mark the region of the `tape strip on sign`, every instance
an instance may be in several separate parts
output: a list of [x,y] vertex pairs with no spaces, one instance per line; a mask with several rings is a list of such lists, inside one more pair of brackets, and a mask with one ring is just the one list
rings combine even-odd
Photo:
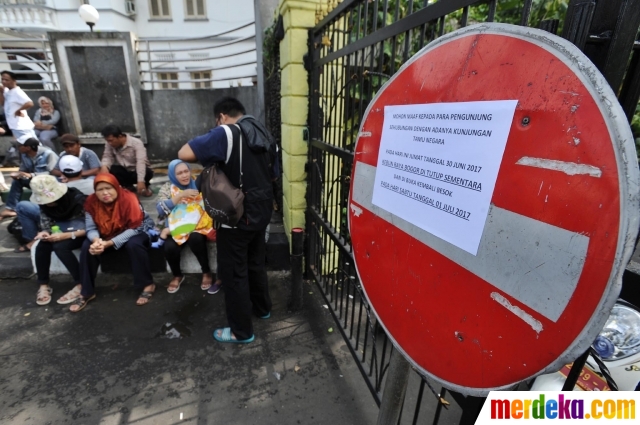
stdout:
[[556,322],[564,311],[576,288],[585,262],[589,240],[587,236],[560,228],[492,205],[489,211],[477,257],[372,204],[376,167],[357,161],[354,176],[352,199],[356,204],[350,206],[355,211],[362,207],[395,226],[459,265],[548,319]]

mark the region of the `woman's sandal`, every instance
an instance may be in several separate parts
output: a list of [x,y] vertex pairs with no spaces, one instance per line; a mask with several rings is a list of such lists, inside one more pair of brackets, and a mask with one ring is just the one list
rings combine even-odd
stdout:
[[69,291],[64,295],[57,300],[57,303],[63,305],[69,304],[73,302],[78,299],[81,295],[81,287],[75,286],[74,287],[74,288]]
[[[81,296],[74,301],[71,306],[69,310],[73,313],[76,313],[84,309],[89,302],[96,298],[96,297],[95,293],[87,298],[85,298]],[[70,309],[74,306],[75,306],[79,307],[75,310]]]
[[48,286],[40,286],[37,293],[37,299],[36,301],[37,305],[45,305],[49,304],[52,298],[51,296],[52,292],[52,288]]
[[[213,276],[209,273],[204,273],[203,276],[201,284],[201,290],[206,291],[212,286],[213,282]],[[207,279],[207,282],[205,282],[205,279]]]
[[[156,288],[155,289],[155,284],[153,284],[154,288],[154,290],[150,292],[148,291],[143,291],[138,298],[136,302],[137,307],[138,306],[143,306],[147,304],[154,293]],[[143,298],[145,301],[141,303],[140,302]]]
[[25,245],[20,245],[19,247],[14,249],[13,252],[16,253],[25,253],[30,252],[30,248],[29,248]]
[[[225,343],[230,343],[245,344],[253,342],[255,340],[255,336],[253,335],[249,338],[244,340],[240,340],[233,338],[235,337],[232,333],[230,327],[225,327],[227,328],[222,328],[214,330],[213,334],[214,340]],[[218,333],[219,331],[221,331],[219,336]]]
[[[184,276],[180,277],[174,277],[170,282],[168,287],[167,288],[167,292],[171,294],[177,293],[179,289],[185,278]],[[172,282],[173,282],[177,279],[179,279],[177,285],[172,286]]]

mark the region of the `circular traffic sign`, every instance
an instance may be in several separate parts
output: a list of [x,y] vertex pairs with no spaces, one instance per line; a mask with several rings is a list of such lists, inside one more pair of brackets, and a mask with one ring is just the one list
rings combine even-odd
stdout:
[[[611,88],[589,59],[571,43],[542,30],[502,24],[483,24],[464,28],[435,40],[414,56],[379,91],[364,114],[356,146],[349,204],[349,223],[356,267],[369,303],[395,345],[418,370],[453,391],[482,396],[491,390],[504,389],[534,376],[557,370],[583,353],[599,333],[619,293],[623,271],[631,255],[638,227],[638,169],[634,143],[626,118]],[[455,119],[447,107],[471,111],[455,116],[461,120],[502,119],[506,130],[503,145],[484,136],[497,136],[479,122],[452,122],[449,129],[433,125],[437,117]],[[488,149],[469,152],[455,144],[470,133]],[[492,104],[511,105],[511,113],[488,114]],[[496,157],[495,175],[480,166],[483,161],[489,164]],[[379,177],[391,168],[392,182]],[[416,120],[414,125],[404,125],[400,118]],[[476,227],[465,229],[474,218]],[[394,111],[417,112],[398,115]],[[486,201],[475,199],[480,192]]]

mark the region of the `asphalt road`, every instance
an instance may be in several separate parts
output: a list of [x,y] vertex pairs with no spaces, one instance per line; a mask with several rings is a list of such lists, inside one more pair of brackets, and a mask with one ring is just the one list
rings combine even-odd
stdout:
[[[77,314],[68,313],[68,306],[57,305],[54,301],[71,287],[67,278],[58,275],[53,283],[53,302],[44,308],[35,304],[37,286],[35,280],[0,279],[0,424],[366,424],[375,423],[378,410],[338,332],[327,332],[336,325],[313,293],[313,287],[305,288],[305,310],[298,313],[287,313],[288,275],[271,273],[270,281],[274,306],[270,320],[255,319],[256,341],[247,345],[220,344],[214,341],[210,334],[214,328],[226,325],[223,294],[206,295],[200,290],[198,276],[189,276],[178,293],[170,296],[162,286],[147,306],[137,307],[129,276],[99,275],[98,298]],[[169,276],[156,274],[157,282],[168,283]]]

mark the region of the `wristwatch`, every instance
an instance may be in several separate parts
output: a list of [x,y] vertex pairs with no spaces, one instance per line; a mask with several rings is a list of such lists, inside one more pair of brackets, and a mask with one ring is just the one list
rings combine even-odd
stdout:
[[76,239],[75,231],[72,231],[71,234],[71,239],[74,240]]

